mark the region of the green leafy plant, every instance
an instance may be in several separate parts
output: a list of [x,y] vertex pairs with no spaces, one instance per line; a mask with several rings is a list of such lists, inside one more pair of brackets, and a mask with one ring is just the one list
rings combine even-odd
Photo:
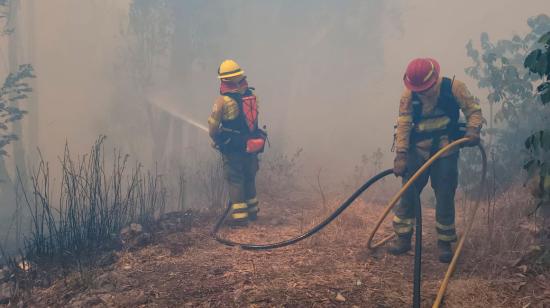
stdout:
[[34,78],[33,69],[31,65],[27,64],[25,65],[21,65],[17,71],[8,75],[4,82],[0,91],[0,156],[7,155],[7,153],[4,149],[5,146],[18,139],[18,136],[12,133],[9,128],[9,124],[21,120],[26,113],[26,111],[10,103],[16,102],[27,98],[27,94],[31,92],[32,88],[24,81],[28,78]]
[[541,37],[538,41],[538,43],[543,45],[543,48],[537,49],[533,51],[529,54],[525,60],[524,65],[531,73],[538,74],[542,78],[546,79],[537,87],[537,91],[540,96],[541,100],[544,105],[550,102],[550,75],[549,77],[550,69],[550,31]]
[[[467,68],[466,73],[478,82],[478,87],[489,91],[486,99],[489,103],[489,110],[483,111],[488,122],[484,130],[486,145],[491,159],[489,171],[490,186],[494,188],[495,193],[499,194],[506,190],[510,185],[521,180],[521,170],[528,151],[522,145],[522,139],[543,127],[547,126],[550,110],[540,103],[539,96],[533,94],[542,75],[538,72],[548,65],[547,59],[543,59],[544,51],[538,49],[541,45],[542,40],[550,30],[550,17],[546,15],[539,15],[528,20],[530,31],[524,36],[515,35],[510,39],[492,41],[487,33],[482,33],[479,41],[480,49],[477,49],[471,40],[466,46],[467,54],[473,61],[473,65]],[[462,164],[461,173],[466,174],[473,174],[481,166],[472,162],[479,161],[477,153],[467,152],[461,158],[467,162]],[[548,83],[538,86],[538,93],[547,96]],[[472,184],[464,182],[470,177],[461,177],[461,185],[467,186]]]
[[[539,183],[539,190],[541,193],[539,197],[540,201],[539,205],[550,199],[550,187],[544,184],[548,181],[546,177],[550,177],[550,125],[547,116],[545,124],[542,128],[530,135],[525,141],[525,147],[529,154],[528,159],[524,167],[528,172],[530,176],[537,176],[537,171],[540,178]],[[540,37],[537,43],[543,46],[534,50],[527,56],[524,62],[524,66],[533,74],[539,77],[542,81],[536,88],[537,94],[543,105],[550,103],[550,31]]]

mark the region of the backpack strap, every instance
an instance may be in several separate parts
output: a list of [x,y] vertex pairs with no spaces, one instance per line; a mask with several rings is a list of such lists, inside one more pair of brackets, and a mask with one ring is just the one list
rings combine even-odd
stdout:
[[243,106],[243,97],[254,95],[254,92],[255,88],[249,86],[243,94],[237,93],[225,93],[224,96],[226,96],[230,98],[236,102],[239,109],[239,114],[236,120],[240,123],[241,127],[238,131],[240,131],[241,135],[244,136],[248,134],[249,130],[244,128],[247,128],[245,112]]
[[412,121],[415,127],[416,126],[420,123],[420,122],[422,118],[422,104],[417,94],[413,92],[411,105],[412,103]]
[[457,101],[453,94],[452,89],[455,77],[454,79],[454,75],[452,79],[445,77],[442,80],[441,88],[440,93],[436,107],[444,111],[446,115],[450,118],[452,125],[458,123],[459,118],[459,114],[460,108]]
[[[432,153],[439,147],[440,136],[447,135],[450,140],[455,140],[459,130],[459,116],[460,108],[452,92],[452,88],[454,81],[454,77],[451,79],[443,76],[440,88],[440,93],[435,108],[441,110],[449,117],[450,121],[445,130],[430,133],[430,137],[426,136],[423,137],[419,135],[415,134],[415,130],[413,127],[413,139],[423,139],[427,137],[432,139]],[[422,105],[419,96],[413,92],[412,95],[412,109],[413,125],[415,128],[423,118],[422,115]]]
[[460,129],[461,125],[459,122],[460,114],[460,107],[458,102],[454,96],[452,89],[455,77],[453,75],[452,79],[444,77],[443,80],[440,96],[438,100],[438,107],[441,108],[450,119],[450,123],[447,127],[447,133],[451,141],[459,139],[462,137],[462,133]]

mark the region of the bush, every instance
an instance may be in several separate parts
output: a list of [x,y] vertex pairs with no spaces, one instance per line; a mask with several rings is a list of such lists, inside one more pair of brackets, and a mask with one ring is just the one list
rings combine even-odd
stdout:
[[104,248],[111,248],[116,241],[121,229],[132,222],[136,222],[147,228],[152,224],[157,216],[163,212],[166,204],[166,194],[161,175],[144,171],[139,163],[128,173],[128,156],[123,156],[115,150],[112,166],[106,167],[103,143],[105,137],[99,137],[89,154],[77,159],[72,158],[67,145],[61,163],[61,182],[56,198],[52,197],[51,187],[52,179],[48,164],[42,158],[37,169],[31,173],[31,192],[24,191],[24,201],[31,220],[30,234],[25,240],[24,254],[28,260],[38,263],[55,261],[65,262],[68,258],[80,260],[84,256],[91,258]]
[[301,191],[297,176],[302,168],[299,163],[301,154],[303,150],[299,148],[291,155],[286,154],[281,152],[277,152],[272,150],[267,152],[260,160],[260,170],[257,177],[257,183],[258,193],[266,196],[275,200],[279,200],[290,196],[294,193]]
[[199,203],[207,205],[208,209],[217,211],[225,209],[228,197],[228,194],[225,182],[223,170],[223,163],[220,157],[219,159],[207,161],[197,164],[198,168],[195,172],[195,181],[194,190],[199,193],[198,197]]
[[[539,65],[536,57],[528,57],[533,50],[538,50],[541,44],[540,40],[550,29],[550,17],[544,14],[528,19],[530,32],[523,36],[516,35],[509,39],[492,41],[487,33],[482,33],[479,41],[481,49],[477,49],[471,40],[467,45],[467,55],[473,60],[473,65],[464,71],[477,82],[479,88],[488,90],[487,100],[489,104],[489,110],[484,111],[488,119],[488,126],[484,131],[488,155],[490,160],[489,179],[496,183],[489,183],[491,187],[496,187],[495,193],[500,194],[513,185],[517,183],[525,159],[530,158],[523,145],[525,138],[537,130],[547,127],[549,112],[548,108],[540,104],[540,98],[533,93],[534,85],[539,82],[540,75],[532,74],[529,70],[535,68],[542,68],[546,65]],[[475,173],[475,169],[481,169],[477,160],[468,160],[478,154],[468,153],[462,157],[462,161],[467,163],[462,164],[461,170],[463,174]],[[468,184],[463,179],[460,184],[468,191]],[[544,82],[539,90],[545,89]],[[536,55],[542,55],[542,51],[538,51]],[[529,69],[525,67],[526,63]]]

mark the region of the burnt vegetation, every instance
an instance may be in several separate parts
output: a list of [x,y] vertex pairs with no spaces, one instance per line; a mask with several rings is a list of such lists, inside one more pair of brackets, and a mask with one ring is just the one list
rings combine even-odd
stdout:
[[61,181],[58,188],[51,187],[53,180],[50,174],[49,164],[42,160],[31,174],[32,191],[24,191],[24,204],[30,216],[31,224],[30,236],[25,239],[25,259],[34,263],[50,262],[73,263],[78,259],[93,259],[97,251],[107,250],[118,244],[120,230],[132,223],[138,223],[149,229],[159,215],[163,213],[166,206],[166,191],[160,175],[144,171],[139,164],[132,167],[128,167],[128,156],[124,156],[117,152],[113,154],[112,165],[106,165],[103,143],[104,137],[100,137],[89,154],[78,158],[73,158],[67,145],[61,163]]

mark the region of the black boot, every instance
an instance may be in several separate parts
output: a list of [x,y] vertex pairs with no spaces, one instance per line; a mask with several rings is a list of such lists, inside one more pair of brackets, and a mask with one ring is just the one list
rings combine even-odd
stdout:
[[248,217],[250,221],[256,221],[258,216],[259,208],[256,206],[252,207],[249,207]]
[[400,255],[405,253],[411,250],[411,235],[406,235],[404,236],[399,236],[393,241],[391,245],[388,249],[388,252],[393,255]]
[[258,205],[259,203],[257,198],[252,198],[247,201],[248,211],[248,219],[251,221],[256,221],[258,215],[259,209]]
[[439,256],[439,261],[442,263],[449,263],[451,262],[453,257],[453,253],[451,245],[451,242],[438,240],[437,245],[440,253]]
[[248,225],[248,218],[246,219],[232,219],[228,220],[227,224],[232,228],[238,228],[247,227]]

